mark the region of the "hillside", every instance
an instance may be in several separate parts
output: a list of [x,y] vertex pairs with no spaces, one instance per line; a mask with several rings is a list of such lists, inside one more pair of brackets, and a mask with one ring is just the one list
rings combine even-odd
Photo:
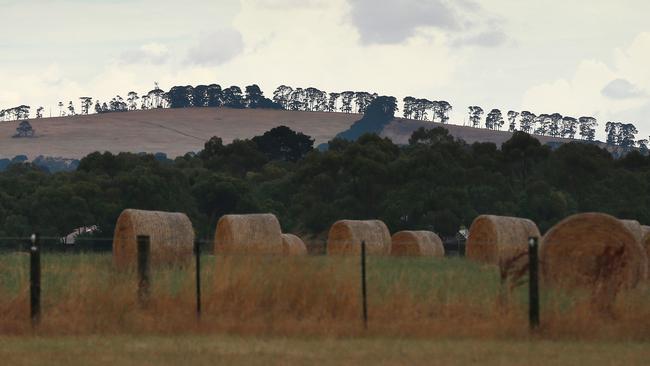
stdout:
[[71,158],[81,158],[94,151],[129,152],[163,152],[172,157],[182,155],[190,151],[200,151],[207,140],[213,136],[220,136],[226,144],[237,138],[249,138],[260,135],[274,127],[284,125],[313,137],[316,144],[327,142],[340,132],[346,129],[361,116],[354,114],[245,109],[241,110],[222,108],[190,108],[186,109],[164,109],[40,119],[30,121],[36,132],[36,138],[13,138],[18,122],[0,122],[0,158],[10,158],[16,155],[24,154],[31,158],[41,155]]
[[[35,138],[13,138],[18,122],[0,122],[0,158],[9,158],[23,154],[32,159],[40,155],[70,158],[81,158],[94,151],[166,153],[170,157],[175,157],[191,151],[199,151],[211,136],[220,136],[226,144],[235,139],[251,138],[281,124],[313,137],[316,146],[327,142],[361,118],[358,114],[289,111],[277,110],[210,108],[189,108],[185,109],[164,109],[40,119],[30,121],[37,134]],[[413,131],[421,127],[445,126],[452,135],[469,143],[477,142],[493,142],[499,145],[510,138],[511,133],[503,131],[494,131],[455,125],[409,120],[398,118],[387,125],[381,134],[399,144],[406,144]],[[542,143],[571,141],[566,139],[536,136]]]

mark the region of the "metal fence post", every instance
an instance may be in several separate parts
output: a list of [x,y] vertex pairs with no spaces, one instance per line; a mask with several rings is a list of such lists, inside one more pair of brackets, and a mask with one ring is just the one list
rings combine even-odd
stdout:
[[362,240],[361,245],[361,279],[362,301],[362,313],[364,325],[364,329],[368,329],[368,322],[367,299],[367,295],[366,272],[366,242]]
[[196,240],[194,244],[195,260],[196,282],[196,307],[197,319],[201,319],[201,258],[200,241]]
[[30,248],[30,315],[32,326],[36,326],[40,322],[41,304],[41,271],[40,248],[40,238],[39,234],[32,234],[31,239],[32,244]]
[[149,269],[150,265],[150,240],[149,236],[137,236],[137,261],[138,283],[138,298],[142,306],[146,306],[150,293],[150,273]]
[[540,323],[540,314],[539,291],[539,271],[538,248],[538,237],[530,237],[529,240],[529,324],[532,331],[538,328]]

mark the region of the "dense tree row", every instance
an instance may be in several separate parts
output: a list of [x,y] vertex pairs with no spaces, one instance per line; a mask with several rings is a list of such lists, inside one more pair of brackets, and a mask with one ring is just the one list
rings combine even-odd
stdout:
[[[231,86],[225,89],[217,84],[190,86],[175,86],[165,93],[156,83],[154,89],[140,95],[131,90],[124,99],[120,94],[105,103],[90,97],[80,97],[80,114],[117,112],[161,108],[213,107],[244,108],[267,108],[297,111],[356,113],[364,114],[371,102],[378,98],[378,94],[360,91],[328,92],[312,87],[304,88],[281,85],[274,91],[272,99],[266,98],[260,88],[255,84],[247,86],[244,90],[237,86]],[[529,111],[509,111],[504,115],[500,109],[493,109],[487,112],[480,106],[470,106],[468,120],[472,127],[499,130],[506,129],[511,132],[522,131],[530,134],[575,139],[578,135],[581,140],[594,141],[598,124],[595,118],[586,116],[577,118],[556,113],[537,115]],[[448,123],[453,106],[445,100],[436,101],[408,96],[403,99],[403,117],[416,120]],[[605,130],[608,144],[626,147],[638,147],[647,151],[648,139],[636,140],[637,129],[633,124],[616,122],[607,122]],[[0,111],[0,120],[17,120],[29,118],[31,107],[22,105],[17,107]],[[74,102],[70,101],[66,105],[63,101],[58,103],[60,116],[77,114]],[[36,118],[42,118],[44,107],[39,107],[36,111]]]
[[[392,231],[407,229],[435,230],[444,236],[453,235],[461,225],[468,226],[477,215],[488,213],[532,218],[544,230],[568,215],[583,211],[603,211],[622,218],[635,218],[646,224],[650,223],[650,157],[633,152],[618,160],[594,144],[568,143],[553,151],[529,135],[519,131],[499,149],[492,143],[467,144],[452,137],[442,128],[415,131],[407,146],[398,146],[386,139],[368,133],[355,141],[340,139],[331,140],[328,151],[313,150],[312,138],[279,126],[261,136],[225,144],[218,138],[211,138],[199,154],[188,154],[173,161],[150,155],[94,153],[84,158],[75,172],[50,174],[30,164],[16,162],[0,175],[0,236],[24,236],[36,230],[47,236],[63,236],[77,227],[99,225],[103,232],[97,235],[110,236],[117,217],[124,207],[185,212],[190,215],[199,235],[209,237],[218,218],[227,213],[273,212],[278,215],[285,229],[303,234],[324,235],[331,224],[341,218],[359,219],[376,218],[384,220]],[[385,101],[372,103],[364,119],[384,118],[394,112],[395,98],[381,97]]]

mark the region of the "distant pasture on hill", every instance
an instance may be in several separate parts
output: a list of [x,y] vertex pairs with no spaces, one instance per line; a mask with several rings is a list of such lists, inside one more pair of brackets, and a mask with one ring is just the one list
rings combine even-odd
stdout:
[[[363,115],[351,113],[313,112],[263,109],[193,108],[159,109],[38,119],[29,120],[35,132],[34,137],[14,138],[19,122],[15,121],[0,123],[0,158],[11,158],[17,155],[25,155],[31,160],[40,155],[78,159],[96,151],[147,153],[163,152],[171,158],[202,150],[205,142],[214,136],[218,136],[226,143],[239,139],[251,138],[282,125],[315,138],[315,147],[331,140],[338,134],[349,129]],[[396,144],[407,144],[412,133],[420,127],[431,128],[443,126],[449,130],[450,134],[469,143],[480,142],[493,142],[499,147],[512,136],[511,132],[432,122],[396,118],[384,127],[380,135],[389,138]],[[535,135],[544,144],[551,142],[570,142],[570,139]]]
[[171,158],[182,155],[191,151],[197,152],[203,149],[204,143],[212,137],[217,136],[223,139],[224,143],[228,143],[235,139],[252,138],[280,125],[284,125],[294,130],[308,135],[315,139],[315,145],[327,142],[340,132],[346,130],[362,116],[355,114],[312,112],[301,112],[261,109],[193,108],[184,109],[161,109],[38,119],[29,120],[35,131],[35,137],[25,138],[12,138],[16,133],[18,122],[0,122],[0,158],[9,158],[23,154],[32,159],[40,155],[70,158],[81,158],[95,151],[165,153]]

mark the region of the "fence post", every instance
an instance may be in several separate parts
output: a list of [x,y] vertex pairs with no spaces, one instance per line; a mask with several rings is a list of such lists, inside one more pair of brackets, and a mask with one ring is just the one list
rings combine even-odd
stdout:
[[364,329],[368,329],[368,323],[367,300],[367,296],[366,273],[366,242],[362,240],[361,245],[361,279],[362,301],[362,313],[364,325]]
[[137,261],[138,283],[138,296],[141,306],[146,306],[150,292],[150,273],[149,269],[150,265],[150,240],[149,236],[137,236]]
[[30,248],[30,316],[33,327],[37,326],[40,321],[41,305],[41,272],[40,249],[40,235],[36,233],[31,236],[32,244]]
[[196,239],[194,245],[195,259],[196,281],[196,307],[197,319],[201,319],[201,263],[200,256],[201,258],[200,241]]
[[530,329],[534,330],[538,328],[540,323],[539,285],[539,271],[538,248],[538,237],[530,237],[529,240],[529,321]]

